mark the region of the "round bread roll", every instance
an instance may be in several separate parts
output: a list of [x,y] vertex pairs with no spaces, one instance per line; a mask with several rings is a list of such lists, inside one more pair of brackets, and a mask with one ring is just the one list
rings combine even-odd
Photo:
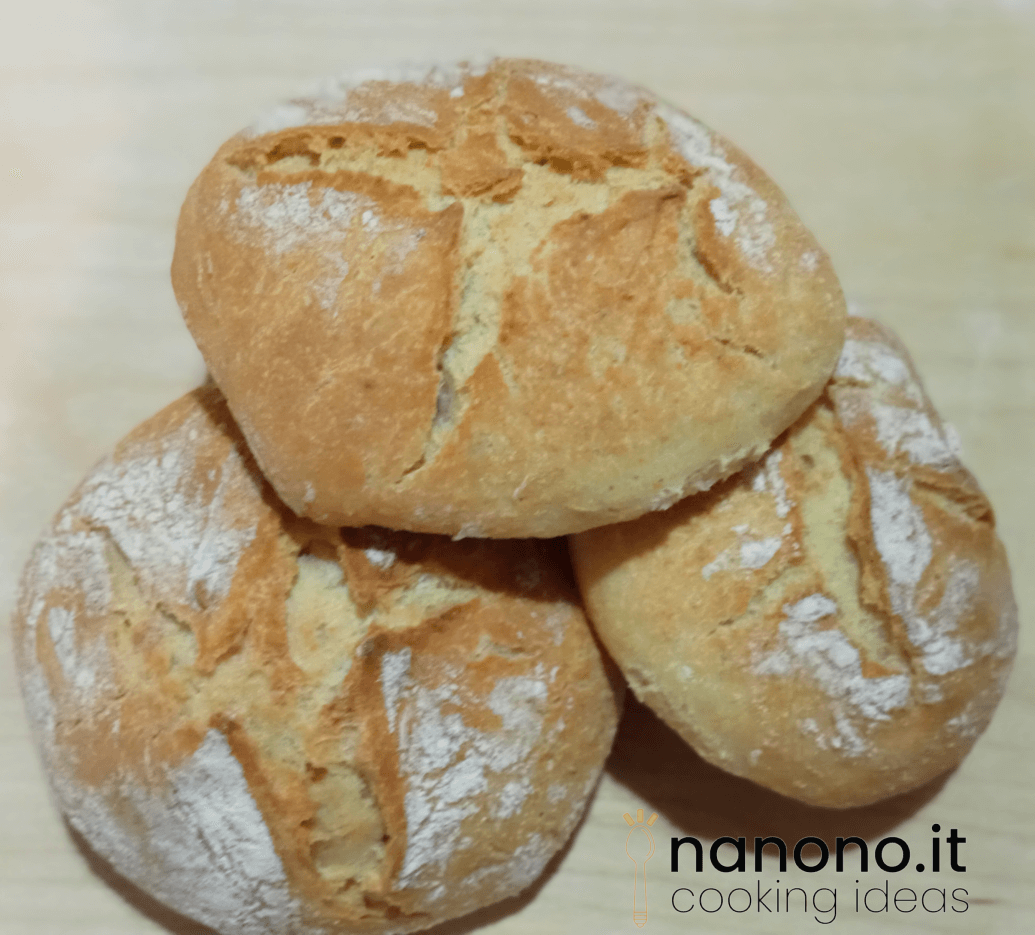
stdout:
[[294,512],[324,523],[489,537],[562,535],[660,510],[755,461],[822,391],[843,342],[844,302],[830,262],[772,182],[741,152],[690,117],[623,81],[535,61],[495,60],[485,65],[388,71],[330,85],[324,96],[285,105],[225,143],[192,185],[180,215],[171,278],[184,317],[264,473]]
[[762,461],[708,494],[690,498],[667,512],[575,536],[569,541],[589,617],[637,694],[707,760],[808,804],[842,807],[863,805],[917,786],[958,764],[988,723],[1003,692],[1016,648],[1017,619],[1006,555],[996,536],[992,509],[970,473],[960,464],[952,430],[935,414],[906,351],[891,333],[872,321],[851,317],[843,357],[823,396]]
[[124,876],[176,910],[230,935],[412,931],[517,893],[535,879],[577,825],[610,748],[620,704],[563,568],[566,557],[559,543],[464,541],[368,529],[337,531],[295,518],[263,483],[213,387],[185,396],[134,431],[80,485],[36,548],[25,572],[13,628],[27,708],[58,803],[75,829]]

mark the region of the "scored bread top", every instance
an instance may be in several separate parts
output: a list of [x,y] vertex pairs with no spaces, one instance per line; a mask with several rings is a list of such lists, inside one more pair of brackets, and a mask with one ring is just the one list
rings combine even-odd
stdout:
[[190,188],[180,218],[171,275],[182,313],[264,473],[292,510],[321,522],[489,537],[559,535],[664,508],[757,457],[819,394],[837,359],[843,337],[844,304],[831,264],[774,184],[740,151],[692,118],[626,82],[537,61],[494,60],[484,65],[388,71],[330,85],[322,96],[282,106],[224,145]]
[[1007,562],[988,501],[958,458],[954,432],[937,417],[902,344],[879,324],[853,316],[839,366],[824,394],[758,465],[669,511],[571,537],[572,555],[590,618],[637,694],[713,763],[791,796],[828,807],[861,805],[917,786],[959,763],[986,726],[1003,692],[1016,646],[1017,619]]
[[558,542],[464,540],[371,529],[330,529],[294,517],[263,482],[214,387],[190,393],[133,431],[78,487],[32,555],[24,575],[14,625],[16,654],[30,717],[57,800],[74,828],[121,873],[166,904],[229,935],[411,931],[515,894],[534,880],[572,832],[600,773],[616,728],[619,702],[574,594]]

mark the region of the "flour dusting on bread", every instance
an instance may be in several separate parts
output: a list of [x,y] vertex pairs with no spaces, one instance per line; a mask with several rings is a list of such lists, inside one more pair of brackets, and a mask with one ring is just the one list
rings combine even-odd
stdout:
[[[115,868],[158,899],[227,935],[319,935],[328,931],[409,932],[510,896],[563,845],[585,806],[577,791],[597,780],[618,722],[618,699],[561,566],[557,543],[453,541],[376,529],[335,529],[301,520],[275,499],[252,462],[217,390],[210,385],[184,397],[135,430],[84,480],[57,517],[26,568],[14,631],[24,694],[56,798],[72,823]],[[496,840],[509,838],[525,857],[501,869]],[[478,865],[488,870],[479,884],[466,882]],[[552,785],[567,790],[558,802],[546,794]]]
[[[917,786],[958,763],[988,721],[1001,697],[1016,644],[1016,616],[1006,556],[995,534],[994,515],[927,398],[907,353],[888,330],[860,316],[852,316],[838,368],[820,400],[779,441],[765,460],[696,505],[693,500],[615,529],[592,530],[571,539],[576,570],[596,629],[638,692],[707,759],[786,794],[821,805],[864,804]],[[708,678],[684,678],[673,657],[687,656]]]
[[357,216],[362,214],[369,230],[377,203],[360,194],[327,187],[313,190],[312,181],[293,184],[271,184],[242,189],[236,203],[237,217],[244,227],[261,235],[267,248],[277,254],[283,254],[310,240],[343,235],[351,229]]
[[[133,779],[113,777],[104,789],[89,789],[65,774],[62,766],[55,763],[53,779],[71,823],[118,871],[159,898],[175,904],[181,893],[191,893],[191,916],[230,935],[265,935],[296,930],[301,915],[297,901],[291,896],[284,870],[265,822],[253,798],[240,765],[222,734],[211,729],[191,757],[168,772],[166,789],[146,789]],[[123,815],[133,816],[128,826]]]
[[761,675],[789,676],[799,670],[816,681],[833,701],[833,717],[838,729],[835,736],[827,738],[826,742],[852,756],[862,755],[871,748],[852,723],[854,718],[861,717],[873,720],[889,720],[891,711],[905,706],[910,700],[911,688],[909,675],[901,674],[875,678],[864,676],[860,651],[837,629],[824,629],[818,624],[838,612],[838,605],[824,594],[813,594],[783,608],[785,619],[779,624],[780,648],[755,660],[755,671]]
[[195,476],[197,439],[202,416],[186,421],[161,443],[137,442],[101,464],[82,486],[74,512],[91,527],[104,530],[147,587],[198,610],[210,603],[217,603],[229,593],[239,558],[255,537],[255,525],[240,514],[232,501],[236,494],[257,489],[239,453],[233,449],[219,468],[215,490],[206,490]]
[[294,511],[322,523],[497,538],[552,537],[665,509],[692,492],[709,488],[757,458],[798,416],[832,371],[843,340],[844,304],[828,259],[772,183],[735,147],[631,82],[534,60],[492,59],[483,64],[365,73],[306,101],[296,100],[257,128],[228,140],[195,182],[181,212],[172,272],[177,299],[214,376],[277,493]]
[[742,254],[751,265],[764,272],[773,272],[771,253],[776,244],[776,233],[765,202],[753,188],[741,180],[739,170],[728,158],[716,136],[700,122],[668,105],[658,103],[657,113],[665,122],[676,148],[690,165],[705,172],[707,180],[717,188],[720,194],[708,203],[717,229],[724,236],[735,240]]
[[[465,696],[456,683],[443,681],[430,687],[411,678],[409,651],[383,656],[380,679],[390,730],[397,735],[401,774],[406,780],[407,849],[400,875],[400,886],[427,885],[428,876],[441,873],[461,844],[462,821],[477,812],[472,798],[499,786],[493,811],[501,818],[514,815],[531,790],[528,758],[540,735],[548,686],[540,678],[514,677],[499,679],[483,703],[499,717],[502,726],[495,732],[480,731],[466,724],[461,710],[478,702]],[[503,783],[491,774],[505,774]]]

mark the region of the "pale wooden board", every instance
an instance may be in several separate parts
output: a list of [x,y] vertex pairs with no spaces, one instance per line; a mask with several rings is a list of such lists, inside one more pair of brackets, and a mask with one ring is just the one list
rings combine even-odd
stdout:
[[[485,51],[552,58],[626,75],[666,94],[733,138],[774,176],[832,255],[851,300],[898,329],[912,349],[937,405],[960,429],[970,464],[993,499],[1013,566],[1022,622],[1021,652],[1009,692],[990,730],[955,775],[910,797],[851,813],[822,812],[793,805],[705,766],[642,709],[632,709],[591,812],[568,851],[532,896],[447,928],[452,933],[483,927],[500,935],[631,932],[632,874],[621,813],[641,807],[660,812],[657,855],[649,865],[651,912],[646,932],[792,932],[818,924],[801,913],[675,913],[667,903],[675,887],[764,890],[779,875],[668,872],[668,837],[777,834],[792,842],[807,834],[899,835],[923,851],[933,821],[964,834],[965,874],[940,874],[937,886],[965,887],[972,901],[967,913],[855,914],[854,880],[881,887],[888,874],[786,874],[782,885],[838,888],[837,928],[844,931],[1024,933],[1035,930],[1035,660],[1028,636],[1035,607],[1035,495],[1035,92],[1035,7],[1029,0],[858,2],[392,2],[184,0],[162,2],[46,0],[4,7],[0,50],[0,616],[9,615],[17,575],[39,531],[83,472],[130,427],[199,381],[204,369],[176,311],[167,276],[176,213],[186,187],[216,146],[265,103],[301,92],[319,75],[381,60],[447,58]],[[84,858],[50,804],[25,724],[5,634],[0,645],[0,935],[136,935],[201,932],[122,887],[111,888]],[[891,875],[892,888],[934,886],[932,873]]]

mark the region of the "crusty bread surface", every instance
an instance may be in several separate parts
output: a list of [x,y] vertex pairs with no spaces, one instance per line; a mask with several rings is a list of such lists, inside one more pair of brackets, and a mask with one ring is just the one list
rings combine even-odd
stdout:
[[73,827],[124,876],[175,909],[228,935],[412,931],[517,893],[534,881],[575,828],[599,776],[616,728],[620,700],[578,605],[562,542],[463,540],[374,529],[330,529],[295,517],[265,485],[214,386],[190,393],[136,429],[78,487],[37,546],[24,574],[14,625],[15,646],[27,707],[57,801]]
[[329,85],[323,95],[282,106],[227,142],[190,188],[179,221],[171,277],[185,319],[266,477],[293,511],[323,523],[488,537],[561,535],[659,510],[755,461],[818,395],[836,363],[844,333],[844,301],[829,260],[769,178],[737,148],[679,110],[623,81],[536,61],[494,60],[482,65],[391,70]]
[[822,398],[780,439],[764,460],[706,494],[691,497],[664,513],[574,536],[569,542],[588,614],[637,695],[712,763],[790,796],[819,805],[843,807],[868,803],[918,786],[958,764],[988,723],[1002,694],[1016,648],[1017,618],[1006,555],[996,535],[992,509],[972,476],[960,463],[953,429],[940,421],[904,348],[886,327],[852,316],[842,358]]

